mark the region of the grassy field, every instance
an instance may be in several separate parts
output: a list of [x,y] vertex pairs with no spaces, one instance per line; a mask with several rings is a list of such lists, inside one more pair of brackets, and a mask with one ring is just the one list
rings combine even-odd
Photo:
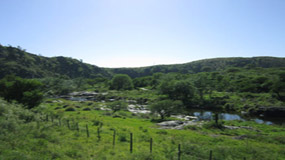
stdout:
[[[0,159],[107,159],[115,160],[136,159],[178,159],[178,146],[180,143],[181,149],[181,159],[209,159],[211,150],[213,159],[221,160],[240,159],[272,160],[285,159],[285,130],[284,126],[258,124],[254,122],[230,121],[222,122],[228,126],[248,126],[240,129],[219,129],[215,127],[212,122],[208,122],[200,126],[188,126],[183,130],[161,129],[154,123],[140,115],[136,115],[126,111],[119,111],[113,115],[111,111],[94,110],[101,103],[87,102],[74,102],[65,100],[61,100],[57,102],[46,103],[37,109],[42,111],[34,116],[29,110],[24,113],[20,106],[8,104],[1,100],[1,127],[7,129],[1,131]],[[130,133],[133,133],[133,150],[130,154]],[[26,120],[30,116],[36,117],[28,122],[21,120],[21,118]],[[150,153],[150,139],[153,138],[152,153]],[[71,106],[75,107],[75,111],[64,111]],[[114,131],[116,131],[115,144],[113,147],[113,141]],[[89,138],[87,135],[87,131],[86,125],[88,126]],[[18,117],[19,121],[12,117],[13,116]],[[90,107],[89,111],[83,110]]]

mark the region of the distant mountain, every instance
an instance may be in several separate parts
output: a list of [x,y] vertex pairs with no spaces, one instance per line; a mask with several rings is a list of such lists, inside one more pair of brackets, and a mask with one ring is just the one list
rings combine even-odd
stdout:
[[206,59],[183,64],[167,65],[159,65],[146,67],[134,68],[101,68],[97,66],[84,63],[78,60],[70,58],[64,57],[54,57],[50,58],[36,55],[29,53],[19,47],[17,48],[9,46],[8,47],[0,45],[0,79],[6,75],[13,74],[25,78],[32,78],[55,77],[62,77],[60,76],[71,78],[83,77],[87,78],[104,77],[112,77],[113,74],[127,74],[133,78],[151,75],[158,72],[167,73],[173,72],[186,73],[194,73],[203,72],[220,71],[226,69],[237,67],[238,68],[242,67],[245,68],[255,68],[259,67],[264,68],[285,68],[285,58],[267,57],[239,58],[222,58]]
[[59,77],[61,76],[71,78],[84,77],[88,78],[101,77],[110,77],[111,75],[107,73],[105,69],[98,67],[94,65],[87,64],[75,59],[64,57],[54,57],[50,58],[36,55],[29,53],[24,50],[20,48],[0,46],[0,79],[6,75],[13,74],[25,78],[32,78],[55,77]]
[[285,58],[269,57],[263,57],[243,58],[240,57],[236,58],[221,58],[207,59],[196,61],[191,62],[183,64],[165,65],[160,65],[147,67],[135,68],[117,68],[109,69],[112,73],[117,74],[127,74],[132,77],[140,77],[144,76],[151,75],[154,73],[160,72],[165,73],[175,72],[184,73],[193,73],[204,72],[219,71],[231,68],[241,68],[239,67],[246,68],[258,68],[256,67],[265,68],[281,68],[285,67]]

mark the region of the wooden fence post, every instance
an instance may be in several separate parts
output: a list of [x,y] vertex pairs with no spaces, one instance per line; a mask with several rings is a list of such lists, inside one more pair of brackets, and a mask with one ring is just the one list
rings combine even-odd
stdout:
[[130,153],[134,152],[133,151],[133,133],[130,133]]
[[113,139],[113,149],[115,146],[115,140],[116,134],[116,130],[114,128]]
[[76,128],[79,133],[79,125],[77,121],[76,126]]
[[209,160],[212,160],[212,150],[210,150],[210,155]]
[[99,142],[101,138],[100,133],[100,127],[97,128],[97,134],[98,140]]
[[70,124],[68,119],[67,121],[67,125],[70,130]]
[[178,160],[180,160],[181,154],[181,145],[179,143],[178,148]]
[[88,126],[86,123],[86,129],[87,137],[89,137],[89,133]]
[[154,139],[150,138],[150,153],[152,153],[152,148],[153,140]]

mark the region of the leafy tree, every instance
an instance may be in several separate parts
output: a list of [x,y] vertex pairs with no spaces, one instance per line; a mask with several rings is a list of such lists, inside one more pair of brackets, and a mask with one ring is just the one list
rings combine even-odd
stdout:
[[151,76],[147,76],[145,77],[135,78],[133,81],[134,87],[136,88],[150,86],[152,81],[152,77]]
[[162,82],[159,87],[161,93],[164,94],[168,95],[169,98],[173,100],[180,100],[182,101],[184,105],[189,105],[193,102],[191,102],[193,99],[195,95],[195,89],[189,80],[180,80],[170,79],[168,78],[163,81]]
[[118,74],[114,76],[111,81],[110,89],[121,90],[129,90],[133,89],[133,85],[132,80],[128,75],[124,74]]
[[110,108],[112,109],[113,113],[117,112],[118,111],[127,109],[127,104],[125,102],[121,101],[116,101],[110,104]]
[[73,80],[71,80],[60,78],[45,78],[40,80],[44,85],[43,89],[44,87],[45,94],[50,95],[64,95],[76,90],[76,85]]
[[284,101],[285,101],[285,72],[282,72],[278,74],[278,77],[274,82],[272,86],[271,91],[276,95],[279,100]]
[[83,89],[86,87],[84,87],[86,83],[86,81],[83,77],[79,77],[74,79],[73,80],[73,81],[77,90],[79,89]]
[[108,79],[103,77],[98,77],[96,78],[92,78],[86,79],[86,83],[93,87],[95,86],[93,85],[100,83],[104,83],[108,81]]
[[208,92],[209,86],[210,83],[208,83],[208,79],[206,75],[204,74],[200,74],[202,75],[199,75],[197,79],[194,82],[194,84],[197,89],[201,101],[204,101],[204,93]]
[[163,77],[164,74],[160,72],[156,72],[158,73],[154,73],[152,76],[152,79],[150,83],[150,84],[152,87],[153,88],[157,88],[158,84],[159,85],[161,77]]
[[40,104],[43,98],[43,94],[41,91],[42,84],[38,81],[34,80],[23,79],[19,77],[13,76],[7,76],[0,80],[0,96],[5,97],[3,98],[9,102],[10,102],[14,100],[18,102],[19,103],[21,103],[29,108],[32,108]]
[[94,79],[87,79],[86,82],[87,84],[93,87],[94,87],[94,85],[98,82]]
[[168,99],[166,100],[162,100],[152,104],[150,107],[151,113],[155,114],[159,114],[161,119],[163,120],[164,119],[167,117],[168,117],[173,114],[178,113],[181,111],[183,105],[181,101],[178,100],[174,101]]

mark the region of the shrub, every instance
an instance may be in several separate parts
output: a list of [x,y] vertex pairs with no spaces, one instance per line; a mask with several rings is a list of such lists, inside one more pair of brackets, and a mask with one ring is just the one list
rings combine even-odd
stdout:
[[121,110],[126,110],[127,106],[127,104],[125,102],[121,101],[114,101],[116,102],[112,102],[110,105],[110,107],[113,111],[113,113],[114,113]]
[[127,136],[124,134],[120,134],[119,137],[119,141],[122,142],[127,142]]
[[168,133],[168,132],[164,130],[159,130],[161,131],[157,131],[156,134],[167,135]]
[[133,89],[133,85],[132,80],[128,75],[124,74],[118,74],[116,75],[115,75],[111,81],[110,89],[121,90],[129,90]]
[[102,122],[98,120],[93,120],[92,123],[93,121],[93,126],[103,126],[103,122]]
[[87,107],[88,108],[84,108],[83,111],[90,111],[91,109]]
[[77,110],[73,107],[69,107],[64,110],[66,111],[75,111]]
[[42,102],[43,98],[43,94],[40,90],[43,84],[38,81],[34,80],[23,79],[19,77],[13,76],[7,76],[0,80],[0,96],[5,97],[3,98],[9,102],[10,102],[14,100],[22,104],[26,107],[30,109],[35,107],[39,105]]

